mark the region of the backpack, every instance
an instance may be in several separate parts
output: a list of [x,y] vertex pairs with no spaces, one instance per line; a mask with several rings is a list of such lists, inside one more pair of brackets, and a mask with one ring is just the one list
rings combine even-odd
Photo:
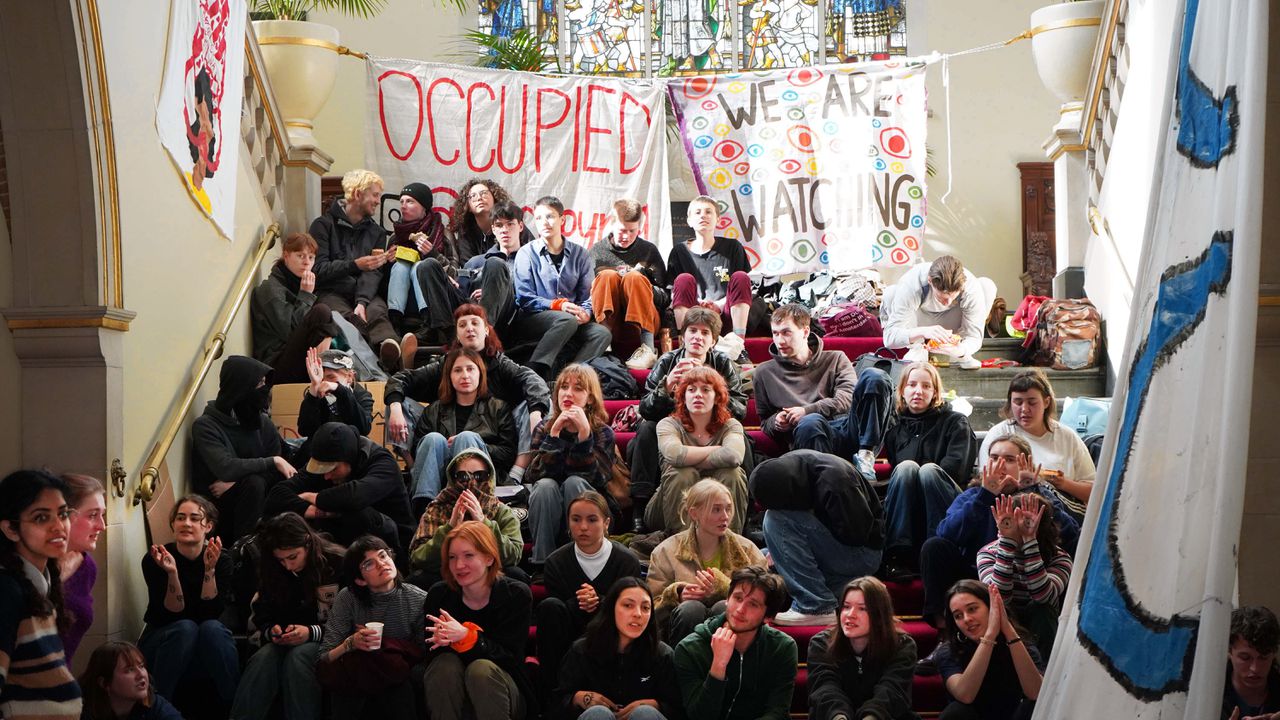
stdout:
[[628,405],[621,408],[615,415],[610,425],[615,433],[622,432],[635,432],[640,418],[637,405]]
[[1034,328],[1036,317],[1040,307],[1049,297],[1045,296],[1027,295],[1021,301],[1008,323],[1012,330],[1026,334]]
[[855,303],[844,303],[830,306],[819,318],[819,324],[827,337],[882,337],[883,331],[879,319],[864,307]]
[[611,355],[606,355],[590,360],[587,364],[593,368],[599,377],[604,398],[608,400],[626,400],[638,398],[639,387],[636,381],[622,361]]
[[1074,431],[1083,439],[1090,436],[1104,433],[1108,423],[1111,404],[1111,398],[1069,397],[1064,399],[1063,411],[1058,419],[1059,424]]
[[1095,366],[1098,362],[1101,331],[1101,316],[1095,306],[1086,299],[1048,299],[1041,304],[1037,313],[1035,324],[1022,345],[1029,350],[1031,364],[1050,367],[1059,370],[1076,370]]

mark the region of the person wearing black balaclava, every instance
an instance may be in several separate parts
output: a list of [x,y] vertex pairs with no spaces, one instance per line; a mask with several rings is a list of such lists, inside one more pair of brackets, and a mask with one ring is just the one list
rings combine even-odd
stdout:
[[278,479],[291,477],[297,472],[284,455],[284,447],[268,413],[272,369],[266,364],[245,356],[230,356],[221,364],[219,393],[192,426],[193,455],[192,478],[194,490],[214,500],[221,518],[217,526],[217,534],[228,549],[239,538],[252,532],[262,514],[266,492]]

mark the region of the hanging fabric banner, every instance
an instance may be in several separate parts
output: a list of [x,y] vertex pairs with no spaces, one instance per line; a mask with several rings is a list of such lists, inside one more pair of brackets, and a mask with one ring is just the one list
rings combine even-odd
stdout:
[[669,94],[699,191],[717,200],[722,214],[716,234],[740,240],[746,249],[754,272],[770,275],[826,268],[841,270],[873,266],[908,266],[918,259],[925,230],[926,126],[925,61],[871,63],[825,68],[806,68],[724,76],[702,76],[670,81]]
[[[1152,210],[1135,281],[1126,355],[1118,377],[1111,420],[1055,647],[1035,712],[1035,718],[1125,717],[1168,720],[1220,718],[1238,547],[1244,502],[1258,303],[1268,22],[1266,0],[1184,1],[1162,9],[1178,21],[1172,25],[1182,42],[1171,44],[1166,69],[1173,80],[1165,97],[1161,147],[1153,156]],[[1148,27],[1126,25],[1132,35],[1148,33]]]
[[534,202],[544,194],[559,197],[566,206],[563,235],[588,247],[601,237],[613,200],[633,196],[645,206],[641,235],[665,249],[671,246],[662,83],[612,78],[557,77],[370,56],[367,61],[369,95],[365,161],[384,178],[388,191],[410,182],[425,182],[433,188],[437,212],[448,213],[462,184],[476,176],[499,183],[515,201],[531,212]]
[[175,0],[171,4],[168,47],[161,90],[156,109],[156,128],[161,141],[181,174],[190,195],[228,239],[234,237],[237,168],[243,92],[246,8],[244,0]]

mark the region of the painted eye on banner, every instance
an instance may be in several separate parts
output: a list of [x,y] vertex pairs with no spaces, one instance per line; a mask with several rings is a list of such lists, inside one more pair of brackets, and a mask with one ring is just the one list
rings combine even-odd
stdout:
[[760,263],[760,257],[758,253],[750,247],[744,245],[744,252],[748,255],[750,268],[754,270]]
[[801,163],[796,160],[791,158],[786,158],[779,165],[779,171],[787,175],[793,175],[801,170]]
[[737,175],[746,175],[750,170],[750,164],[747,162],[740,162],[735,164],[733,168],[733,172]]
[[897,265],[906,265],[911,259],[910,254],[901,248],[894,248],[890,254],[890,261]]
[[713,112],[717,110],[719,106],[717,102],[713,100],[706,100],[701,104],[702,110],[709,112]]
[[887,248],[892,247],[897,244],[897,239],[890,231],[883,231],[877,235],[876,239],[879,244]]
[[739,81],[735,81],[728,84],[727,89],[730,93],[735,94],[739,94],[745,90],[746,86],[745,84]]
[[754,158],[758,158],[762,156],[765,148],[759,144],[752,144],[747,147],[746,151],[749,157]]
[[714,89],[716,82],[716,78],[704,77],[694,77],[686,80],[683,85],[682,91],[686,98],[693,99],[701,98],[707,96]]
[[738,194],[742,196],[750,196],[753,192],[753,186],[749,184],[744,184],[738,187]]
[[833,237],[828,233],[823,233],[820,239],[821,246],[827,247],[832,243]]
[[876,263],[880,262],[883,258],[883,251],[877,246],[873,245],[871,248],[871,262]]
[[787,131],[788,139],[792,146],[799,151],[809,153],[814,152],[816,145],[816,137],[810,128],[806,125],[795,125]]
[[903,238],[903,245],[909,250],[914,252],[919,250],[919,241],[913,236],[907,236]]
[[717,136],[723,137],[727,136],[731,131],[730,127],[726,124],[722,123],[716,125],[713,131]]
[[793,90],[788,90],[782,93],[782,100],[789,102],[793,102],[798,99],[799,96],[797,92]]
[[805,114],[803,109],[799,107],[791,107],[787,112],[788,118],[793,121],[800,121],[805,119]]
[[791,72],[788,76],[788,82],[793,85],[798,87],[802,87],[810,85],[822,79],[823,75],[821,71],[811,68],[801,68]]
[[791,247],[791,254],[794,260],[801,263],[809,262],[816,253],[815,249],[809,240],[802,237],[795,238]]
[[744,151],[741,144],[733,140],[724,140],[716,145],[712,153],[713,158],[719,162],[726,163],[730,163],[740,156]]
[[819,173],[819,165],[817,159],[817,158],[810,157],[806,164],[807,173],[812,176],[817,176]]
[[783,248],[783,244],[780,238],[773,237],[767,243],[765,249],[766,253],[771,256],[776,256],[782,253]]
[[717,223],[716,228],[718,230],[723,230],[729,227],[732,223],[730,218],[722,214]]
[[919,215],[914,215],[911,220],[911,226],[915,228],[919,228],[923,226],[924,222],[923,216]]
[[758,133],[759,137],[764,140],[770,140],[776,135],[776,131],[771,127],[766,125],[766,126],[760,129]]
[[829,258],[829,254],[827,251],[823,251],[819,256],[819,262],[824,265],[826,265],[830,262]]
[[714,187],[718,189],[724,189],[730,186],[733,181],[732,177],[729,172],[722,168],[718,168],[709,173],[707,178],[709,183]]
[[697,116],[691,120],[690,127],[696,130],[703,130],[709,126],[709,120],[704,116]]
[[903,158],[907,158],[911,156],[911,150],[909,140],[906,134],[901,128],[894,127],[882,130],[880,134],[880,145],[886,153],[894,157]]
[[760,183],[765,179],[767,172],[762,166],[752,171],[750,177],[753,182]]
[[739,235],[737,228],[729,228],[723,232],[724,236],[735,241]]
[[873,165],[874,169],[879,172],[883,172],[887,166],[883,159],[877,158]]
[[[785,266],[785,260],[780,257],[772,257],[766,264],[765,269],[765,273],[770,274],[776,274],[783,270]],[[754,270],[755,265],[753,265]]]
[[696,148],[700,149],[704,149],[712,145],[714,138],[710,135],[702,135],[694,139],[693,143]]

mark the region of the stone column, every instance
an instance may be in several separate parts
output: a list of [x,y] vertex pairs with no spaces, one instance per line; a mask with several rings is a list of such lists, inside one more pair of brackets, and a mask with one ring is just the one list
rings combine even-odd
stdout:
[[1081,135],[1083,103],[1074,102],[1062,105],[1059,121],[1055,126],[1052,134],[1042,146],[1047,156],[1054,164],[1056,221],[1055,234],[1057,269],[1053,285],[1053,296],[1061,298],[1084,298],[1084,271],[1085,255],[1090,236],[1087,212],[1089,197],[1088,170],[1084,143]]

